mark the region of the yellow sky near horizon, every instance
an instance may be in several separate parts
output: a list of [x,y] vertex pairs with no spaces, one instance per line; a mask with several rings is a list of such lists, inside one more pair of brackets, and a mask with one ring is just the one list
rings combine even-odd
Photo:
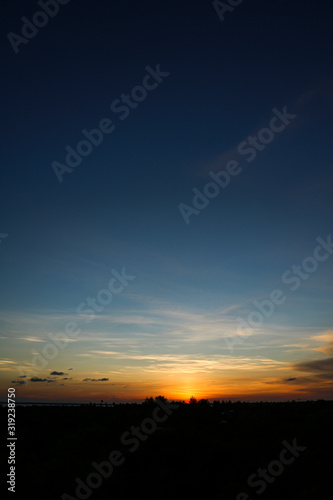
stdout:
[[[283,344],[284,350],[293,352],[293,357],[287,360],[272,359],[267,356],[252,355],[229,354],[145,354],[138,352],[104,351],[77,352],[74,362],[69,352],[55,362],[50,362],[45,369],[24,372],[10,359],[0,359],[0,392],[4,400],[8,387],[16,387],[17,399],[98,402],[102,399],[109,402],[120,401],[143,400],[147,397],[162,395],[170,399],[187,401],[192,396],[198,399],[222,400],[229,399],[252,400],[327,399],[332,398],[332,365],[331,360],[333,332],[328,331],[308,337],[311,344]],[[311,351],[315,353],[317,359],[304,355]],[[303,353],[301,362],[298,354]],[[72,367],[66,368],[70,363]]]

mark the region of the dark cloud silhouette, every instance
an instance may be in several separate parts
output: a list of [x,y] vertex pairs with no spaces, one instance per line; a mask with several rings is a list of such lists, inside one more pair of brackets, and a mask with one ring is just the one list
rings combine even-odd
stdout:
[[54,371],[50,373],[50,375],[54,375],[58,376],[65,375],[65,374],[64,372],[60,372]]
[[20,380],[21,381],[16,381],[14,380],[10,382],[13,384],[23,385],[27,382]]
[[297,378],[295,383],[298,384],[301,379],[306,383],[309,383],[316,386],[317,393],[323,381],[333,381],[333,357],[326,357],[326,358],[307,361],[302,362],[294,364],[292,368],[301,372],[306,372],[309,376]]
[[19,377],[21,378],[26,378],[27,376],[26,375],[22,375],[22,376]]
[[[313,376],[298,377],[294,377],[286,379],[284,378],[278,378],[272,381],[267,381],[264,383],[273,385],[276,384],[284,384],[292,382],[294,383],[294,385],[302,386],[305,384],[312,384],[318,382],[318,375],[311,375]],[[295,389],[298,390],[303,390],[301,389]]]
[[44,379],[36,377],[33,377],[29,380],[32,382],[45,382],[49,383],[56,382],[56,380],[46,379]]
[[300,371],[304,371],[308,372],[317,373],[318,375],[322,375],[329,376],[328,378],[333,378],[333,357],[329,357],[321,359],[293,364],[293,368]]
[[94,379],[89,378],[85,378],[84,380],[83,378],[83,382],[90,381],[95,381],[93,382],[100,381],[106,381],[110,380],[108,378]]

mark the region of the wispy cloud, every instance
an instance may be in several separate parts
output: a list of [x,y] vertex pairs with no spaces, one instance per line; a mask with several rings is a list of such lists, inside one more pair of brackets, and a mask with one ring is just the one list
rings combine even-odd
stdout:
[[[318,347],[314,347],[316,348],[312,349],[327,355],[333,355],[333,330],[329,330],[322,333],[312,336],[311,339],[312,340],[316,343]],[[320,345],[318,346],[318,342],[319,344],[323,343],[326,345]]]
[[101,359],[106,358],[111,362],[117,360],[129,361],[133,366],[134,362],[138,362],[142,367],[142,371],[158,372],[164,371],[188,373],[193,373],[219,371],[229,371],[272,369],[279,369],[286,366],[285,362],[257,356],[253,358],[245,357],[236,357],[224,355],[212,355],[206,356],[203,354],[164,354],[156,353],[146,354],[126,352],[110,351],[90,351],[91,355]]
[[46,340],[38,338],[21,337],[17,337],[16,340],[21,340],[29,342],[46,342]]

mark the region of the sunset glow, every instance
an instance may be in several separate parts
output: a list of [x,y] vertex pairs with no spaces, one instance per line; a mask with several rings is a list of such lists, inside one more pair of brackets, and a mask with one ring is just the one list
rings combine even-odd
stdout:
[[[263,2],[260,8],[243,1],[232,7],[224,2],[150,2],[143,8],[140,3],[100,2],[90,9],[77,2],[51,2],[55,15],[35,12],[39,2],[2,2],[6,70],[3,74],[3,142],[1,200],[3,205],[0,233],[1,284],[0,289],[0,391],[4,398],[8,387],[16,387],[18,401],[50,401],[105,402],[138,401],[161,395],[169,399],[254,400],[328,399],[333,397],[333,261],[331,123],[333,101],[329,18],[310,5],[288,6],[288,15],[278,4]],[[15,38],[33,18],[41,25],[29,38]]]

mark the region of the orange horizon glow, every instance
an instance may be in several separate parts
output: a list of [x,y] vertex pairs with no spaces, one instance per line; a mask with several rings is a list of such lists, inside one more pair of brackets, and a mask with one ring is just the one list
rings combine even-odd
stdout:
[[[161,396],[165,397],[168,401],[184,401],[188,403],[192,397],[198,401],[202,399],[213,401],[278,401],[305,400],[332,399],[329,386],[322,388],[320,392],[311,388],[292,388],[288,391],[282,386],[268,389],[266,384],[261,384],[261,389],[248,386],[244,386],[238,390],[210,391],[193,387],[189,388],[185,387],[172,387],[162,386],[151,390],[147,387],[141,389],[131,390],[114,391],[108,387],[93,387],[88,391],[84,388],[75,387],[62,390],[62,387],[50,387],[50,384],[39,385],[39,387],[34,387],[34,384],[30,382],[24,386],[16,387],[16,396],[17,402],[32,401],[66,402],[99,403],[103,400],[106,403],[137,402],[143,401],[147,398]],[[5,403],[7,396],[6,389],[2,387],[0,398]]]
[[[163,396],[169,400],[189,402],[190,398],[214,400],[251,401],[277,401],[333,399],[332,386],[330,378],[322,375],[321,369],[330,369],[330,350],[333,338],[333,331],[327,331],[313,336],[309,341],[314,344],[305,348],[311,353],[316,352],[317,360],[308,362],[301,350],[302,357],[291,357],[287,360],[275,359],[266,355],[250,357],[245,351],[243,355],[222,354],[198,355],[180,354],[171,355],[160,354],[156,355],[135,353],[94,351],[87,355],[76,348],[76,359],[74,364],[70,358],[70,352],[63,353],[69,358],[50,363],[43,369],[38,370],[27,363],[22,363],[21,367],[11,360],[5,359],[1,362],[0,395],[1,400],[6,401],[7,388],[15,386],[17,401],[81,402],[85,403],[105,401],[109,402],[139,402],[151,397]],[[288,345],[289,348],[304,349],[301,345]]]

